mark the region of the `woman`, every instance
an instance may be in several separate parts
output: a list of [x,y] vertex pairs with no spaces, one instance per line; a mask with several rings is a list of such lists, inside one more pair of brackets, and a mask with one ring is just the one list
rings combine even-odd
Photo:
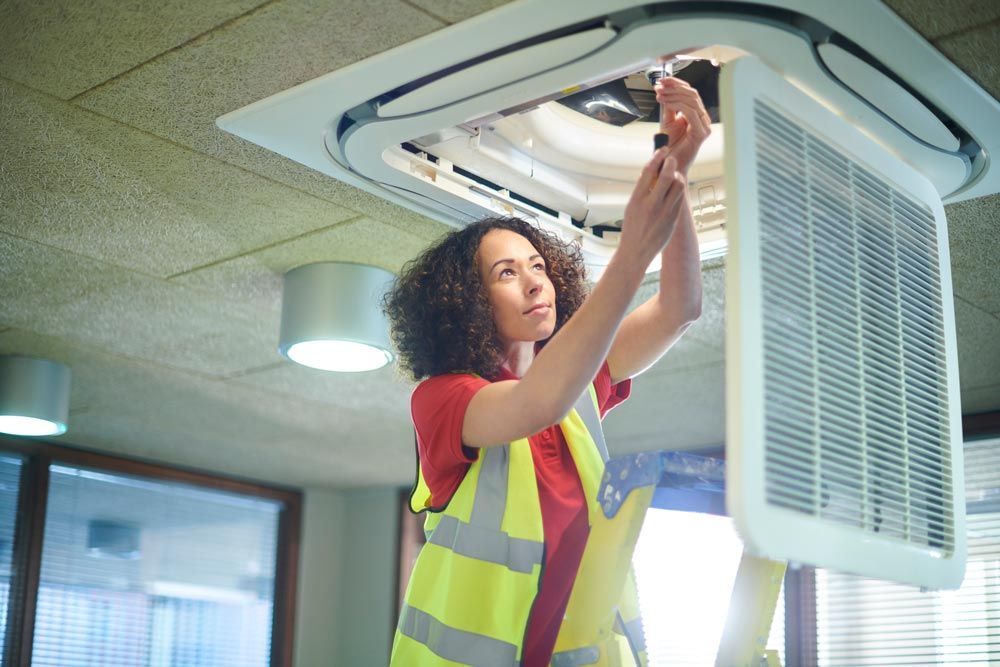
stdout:
[[[571,618],[577,629],[589,623],[571,599],[578,568],[589,552],[609,545],[587,545],[588,513],[594,511],[594,491],[602,470],[600,416],[629,396],[630,378],[652,365],[700,315],[701,291],[698,246],[687,198],[686,174],[711,125],[697,92],[681,80],[665,79],[655,89],[661,108],[661,130],[671,135],[671,147],[658,149],[644,169],[627,205],[619,246],[600,280],[587,295],[581,256],[576,248],[516,218],[489,218],[448,235],[407,266],[385,302],[402,365],[420,382],[410,403],[417,438],[418,474],[410,508],[428,512],[425,527],[429,539],[414,566],[392,651],[392,665],[525,665],[590,664],[599,652],[609,652],[595,620],[593,645],[558,651]],[[626,316],[626,309],[656,254],[663,253],[659,293]]]

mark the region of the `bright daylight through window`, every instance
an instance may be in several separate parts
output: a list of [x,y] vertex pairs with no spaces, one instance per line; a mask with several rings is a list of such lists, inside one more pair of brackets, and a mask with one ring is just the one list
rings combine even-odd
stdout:
[[[742,545],[730,518],[699,513],[651,509],[646,516],[633,559],[638,587],[650,667],[701,667],[714,663],[729,606],[732,588],[742,553]],[[784,661],[784,597],[780,593],[767,648],[777,650]]]

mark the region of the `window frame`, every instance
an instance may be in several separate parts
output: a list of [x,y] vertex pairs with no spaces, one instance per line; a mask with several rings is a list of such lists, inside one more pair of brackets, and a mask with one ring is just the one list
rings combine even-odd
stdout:
[[272,617],[270,667],[294,667],[294,638],[298,567],[301,534],[302,492],[294,488],[266,484],[233,476],[222,475],[138,458],[113,455],[44,440],[33,440],[0,435],[0,452],[21,456],[23,461],[14,531],[10,596],[2,664],[30,666],[49,486],[49,467],[54,461],[111,472],[192,485],[215,490],[254,496],[282,503],[278,521],[274,598]]

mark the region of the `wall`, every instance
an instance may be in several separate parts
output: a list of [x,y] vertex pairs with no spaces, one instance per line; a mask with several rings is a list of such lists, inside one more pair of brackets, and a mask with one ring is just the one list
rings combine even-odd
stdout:
[[347,537],[344,544],[340,598],[340,640],[338,665],[384,667],[388,662],[390,643],[397,602],[396,575],[397,567],[398,489],[384,487],[345,492],[346,508],[345,524]]
[[384,667],[387,663],[397,599],[396,587],[398,514],[397,510],[398,490],[395,486],[342,491],[305,490],[296,621],[295,667],[324,667],[339,665]]
[[296,624],[294,654],[296,667],[323,667],[336,664],[335,658],[338,645],[337,625],[338,621],[339,565],[343,548],[344,511],[345,501],[342,492],[308,489],[304,493],[297,591]]

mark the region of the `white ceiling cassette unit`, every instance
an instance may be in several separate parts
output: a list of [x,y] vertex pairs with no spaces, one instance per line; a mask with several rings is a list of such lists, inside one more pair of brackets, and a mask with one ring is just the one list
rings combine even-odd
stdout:
[[580,244],[589,267],[599,273],[614,251],[628,193],[651,152],[658,112],[650,77],[665,66],[699,90],[713,119],[713,132],[689,174],[692,207],[704,258],[727,252],[727,440],[730,509],[749,549],[761,555],[933,587],[958,586],[964,566],[960,412],[947,237],[942,203],[1000,192],[1000,171],[989,158],[1000,151],[1000,106],[881,3],[790,0],[644,3],[626,0],[582,0],[568,4],[527,0],[513,3],[280,93],[219,118],[219,127],[333,177],[455,226],[497,213],[519,215]]
[[[217,119],[223,129],[333,177],[452,225],[491,215],[516,213],[580,242],[588,265],[598,273],[616,247],[615,235],[633,179],[650,154],[656,116],[647,114],[652,87],[642,74],[666,59],[682,79],[691,71],[704,98],[714,96],[719,66],[751,53],[928,178],[945,202],[1000,192],[1000,169],[990,167],[990,155],[1000,152],[1000,106],[880,2],[863,0],[847,3],[794,0],[644,3],[633,0],[585,0],[563,3],[528,0],[507,5],[272,96]],[[703,258],[723,252],[725,246],[726,194],[722,185],[722,134],[717,126],[689,175]]]

